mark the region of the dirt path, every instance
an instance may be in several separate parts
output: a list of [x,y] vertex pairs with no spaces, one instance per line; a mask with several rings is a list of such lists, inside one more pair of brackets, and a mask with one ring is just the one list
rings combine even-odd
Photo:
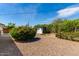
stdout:
[[13,41],[9,36],[8,34],[5,34],[1,36],[0,34],[0,56],[21,56],[22,55],[20,51],[17,47]]
[[72,55],[79,55],[79,42],[75,42],[67,40],[64,40],[56,38],[54,34],[48,34],[50,35],[39,36],[42,38],[40,40],[33,42],[28,43],[24,43],[18,42],[16,43],[19,48],[23,54],[24,55],[28,56],[26,55],[31,56],[38,56],[36,55],[41,56],[52,56],[57,55],[55,56],[62,55],[60,56],[67,55],[65,56]]

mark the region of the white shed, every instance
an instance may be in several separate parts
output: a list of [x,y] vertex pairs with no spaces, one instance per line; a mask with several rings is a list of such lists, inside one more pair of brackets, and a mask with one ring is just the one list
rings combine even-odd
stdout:
[[38,28],[37,30],[37,34],[43,34],[43,29],[42,28]]

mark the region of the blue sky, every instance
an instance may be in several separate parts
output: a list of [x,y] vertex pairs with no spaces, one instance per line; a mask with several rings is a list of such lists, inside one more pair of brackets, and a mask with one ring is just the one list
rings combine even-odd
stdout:
[[4,4],[6,3],[2,4],[4,3],[0,4],[0,23],[7,24],[11,22],[12,23],[16,23],[16,25],[26,25],[28,22],[29,20],[29,24],[32,25],[41,24],[50,23],[56,18],[69,18],[67,19],[78,18],[79,16],[79,4],[71,3],[36,3],[38,4],[30,3],[12,3],[6,4],[8,3]]

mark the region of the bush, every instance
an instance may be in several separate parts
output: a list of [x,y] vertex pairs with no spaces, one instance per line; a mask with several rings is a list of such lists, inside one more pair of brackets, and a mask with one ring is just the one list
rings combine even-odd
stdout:
[[5,33],[9,33],[9,29],[7,28],[3,28],[3,32]]
[[47,33],[51,33],[52,31],[52,29],[53,25],[51,24],[44,24],[40,25],[42,24],[38,25],[40,24],[34,26],[35,29],[42,28],[43,29],[43,33],[46,34]]
[[26,40],[27,41],[34,38],[36,34],[36,30],[33,28],[25,26],[20,26],[22,27],[14,28],[10,31],[10,34],[13,35],[11,36],[15,38],[15,40]]
[[78,31],[76,32],[68,32],[56,33],[56,37],[69,40],[78,41],[79,41],[79,32]]
[[43,33],[51,33],[52,31],[52,25],[48,24],[49,25],[44,25],[43,28]]
[[6,31],[9,33],[14,27],[15,29],[15,24],[13,23],[8,23],[7,27],[6,25]]

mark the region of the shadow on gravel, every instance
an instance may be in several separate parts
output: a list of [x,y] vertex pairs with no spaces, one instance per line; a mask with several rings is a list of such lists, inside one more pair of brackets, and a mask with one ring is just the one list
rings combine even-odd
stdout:
[[0,56],[23,56],[23,55],[14,42],[9,36],[7,33],[6,35],[0,36]]
[[18,41],[16,42],[25,43],[29,43],[38,41],[42,38],[35,37],[37,38],[30,39],[27,41]]

